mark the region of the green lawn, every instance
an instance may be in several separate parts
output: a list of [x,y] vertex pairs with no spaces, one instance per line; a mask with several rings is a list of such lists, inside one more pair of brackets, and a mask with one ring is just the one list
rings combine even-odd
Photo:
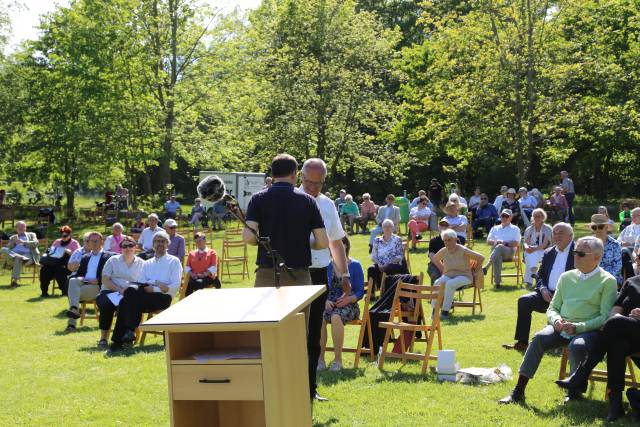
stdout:
[[[37,284],[27,283],[16,290],[9,288],[9,275],[3,270],[0,281],[0,358],[4,365],[0,381],[3,409],[0,413],[0,425],[47,425],[152,426],[169,424],[165,357],[161,338],[150,336],[142,349],[138,347],[120,357],[106,358],[94,347],[98,337],[97,323],[94,319],[74,334],[64,334],[66,301],[60,296],[41,301]],[[376,365],[364,362],[358,370],[353,369],[353,355],[346,354],[345,368],[341,374],[321,373],[319,381],[322,394],[330,398],[330,402],[314,405],[314,426],[336,426],[517,425],[600,425],[606,412],[603,384],[597,385],[584,402],[565,407],[560,404],[563,394],[553,383],[559,368],[559,356],[550,355],[545,357],[536,376],[527,389],[528,406],[500,406],[495,402],[508,393],[515,382],[489,386],[474,386],[438,383],[432,374],[420,376],[418,364],[385,363],[384,372],[379,371]],[[501,349],[501,344],[512,341],[516,315],[516,299],[526,291],[512,286],[496,292],[488,286],[483,293],[484,313],[472,317],[469,310],[460,310],[443,324],[444,348],[456,350],[461,367],[493,367],[504,363],[516,372],[521,360],[521,354]],[[353,257],[368,265],[367,236],[354,236]],[[426,268],[426,250],[410,254],[414,274]],[[225,287],[251,286],[253,271],[249,280],[222,280]],[[349,345],[355,343],[357,328],[349,327],[346,341]],[[535,314],[533,332],[545,324],[544,315]],[[620,425],[632,425],[631,417],[626,417]],[[486,254],[488,248],[483,244],[475,247]],[[221,242],[219,234],[213,247],[219,248]],[[577,230],[583,235],[585,230],[582,224]],[[251,259],[255,259],[255,250],[251,251]]]

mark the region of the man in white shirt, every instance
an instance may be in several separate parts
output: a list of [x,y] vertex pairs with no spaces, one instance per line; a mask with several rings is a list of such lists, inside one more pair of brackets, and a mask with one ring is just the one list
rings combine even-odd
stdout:
[[183,272],[182,265],[178,258],[167,253],[170,240],[169,235],[164,231],[159,231],[154,236],[152,241],[154,252],[154,256],[146,261],[141,272],[138,286],[131,286],[123,293],[123,297],[119,304],[117,320],[111,337],[112,343],[107,354],[112,354],[120,350],[125,346],[131,345],[135,339],[135,329],[139,326],[142,313],[163,310],[169,307],[180,286]]
[[144,259],[147,259],[153,256],[153,239],[156,233],[164,230],[158,225],[159,219],[158,214],[153,213],[148,216],[148,226],[141,233],[138,240],[138,246],[143,250],[138,256]]
[[68,291],[69,310],[67,311],[68,323],[66,331],[71,332],[76,331],[76,320],[80,317],[79,308],[80,303],[94,300],[99,293],[101,284],[103,267],[112,254],[103,252],[102,248],[103,236],[98,232],[89,232],[87,239],[86,246],[89,252],[83,255],[78,268],[74,276],[69,279]]
[[[320,158],[311,158],[304,162],[301,172],[302,186],[298,189],[313,197],[314,197],[321,214],[329,240],[329,249],[311,250],[312,263],[310,267],[311,280],[314,285],[321,285],[328,286],[327,268],[333,259],[336,268],[334,270],[342,279],[344,294],[338,301],[338,305],[343,298],[347,304],[351,288],[350,279],[347,266],[347,258],[342,240],[345,234],[333,201],[320,192],[327,174],[326,163]],[[321,327],[328,293],[326,292],[312,302],[310,309],[307,342],[309,369],[310,395],[311,399],[321,401],[328,400],[317,393],[316,374],[318,367],[321,348],[320,343]]]
[[574,260],[573,251],[574,247],[573,236],[573,230],[570,224],[561,222],[554,225],[552,239],[554,246],[546,250],[541,261],[540,269],[537,274],[536,287],[534,291],[518,298],[518,315],[516,325],[515,338],[516,342],[512,344],[503,344],[504,348],[517,350],[523,352],[528,346],[532,316],[532,312],[545,313],[555,292],[560,275],[565,272],[574,268]]
[[500,187],[500,195],[498,195],[494,201],[494,206],[498,212],[500,212],[502,208],[502,203],[506,197],[506,194],[508,190],[508,186],[504,185]]
[[493,282],[496,288],[500,288],[502,264],[503,261],[512,259],[521,240],[521,236],[520,229],[511,223],[512,213],[511,209],[503,209],[500,215],[501,223],[495,226],[491,229],[487,238],[487,243],[492,249],[488,262],[483,268],[485,276],[490,265],[491,265],[493,270]]

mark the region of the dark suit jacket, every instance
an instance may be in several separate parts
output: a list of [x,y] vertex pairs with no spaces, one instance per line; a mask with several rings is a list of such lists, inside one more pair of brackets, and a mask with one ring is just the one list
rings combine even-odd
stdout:
[[[548,280],[557,255],[557,251],[555,246],[547,249],[544,254],[542,259],[540,268],[537,275],[536,285],[536,289],[546,288],[548,291]],[[574,269],[574,254],[575,242],[571,242],[565,268],[565,271]]]
[[[84,277],[87,273],[88,266],[92,253],[90,252],[82,256],[79,267],[75,275],[77,277]],[[100,258],[97,269],[96,277],[98,281],[99,285],[101,285],[102,273],[103,268],[106,262],[112,255],[112,253],[102,252]]]

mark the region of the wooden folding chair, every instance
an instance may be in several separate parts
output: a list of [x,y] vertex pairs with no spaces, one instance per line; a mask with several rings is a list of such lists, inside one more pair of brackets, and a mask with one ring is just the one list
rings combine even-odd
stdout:
[[472,216],[471,212],[467,212],[467,228],[465,244],[469,249],[472,249],[474,244],[473,230],[472,223]]
[[0,208],[0,222],[3,229],[5,226],[5,222],[11,222],[11,227],[14,228],[15,226],[15,211],[13,207],[4,207]]
[[[481,266],[477,265],[476,261],[472,260],[471,264],[473,279],[473,283],[458,290],[458,300],[453,302],[452,309],[453,310],[457,307],[472,307],[472,315],[475,315],[476,307],[478,305],[481,313],[483,311],[481,295],[481,291],[484,287],[484,275]],[[462,300],[464,289],[473,289],[473,301],[466,301]]]
[[[248,254],[247,244],[242,240],[227,240],[226,237],[223,241],[223,246],[222,255],[219,262],[219,277],[222,278],[225,273],[229,279],[233,275],[241,276],[243,280],[245,276],[249,279]],[[242,266],[242,272],[231,272],[231,265],[238,265]],[[241,255],[237,255],[237,251],[241,251]]]
[[[147,334],[155,335],[164,336],[163,332],[157,331],[145,331],[141,333],[140,329],[136,327],[135,334],[135,342],[142,346],[143,346],[146,338]],[[158,311],[147,312],[146,322],[150,319],[155,315],[160,313],[164,310],[156,310]],[[141,316],[140,323],[143,323],[144,320],[145,322],[144,315],[146,313],[142,313]]]
[[[432,354],[433,341],[437,337],[438,349],[442,349],[442,341],[440,323],[440,311],[444,295],[443,287],[438,287],[419,285],[415,285],[399,282],[396,286],[396,290],[391,310],[389,321],[379,323],[379,327],[385,328],[386,330],[378,365],[381,370],[387,357],[402,359],[404,364],[408,360],[422,361],[422,375],[426,373],[430,360],[437,360],[437,356]],[[400,340],[401,348],[401,353],[386,351],[393,332],[397,330],[399,336],[395,340]],[[433,317],[424,315],[423,301],[430,303],[435,300],[435,305],[433,309]],[[426,342],[426,348],[424,354],[413,352],[415,342]],[[409,343],[405,342],[404,331],[411,332]],[[426,335],[426,338],[416,338],[416,332],[420,332]],[[403,299],[409,301],[403,303]],[[428,319],[432,320],[428,324]]]
[[[354,363],[354,367],[357,368],[359,364],[360,356],[362,352],[369,353],[370,359],[372,362],[375,357],[372,345],[372,333],[370,321],[369,308],[373,285],[373,279],[369,279],[368,283],[365,283],[366,292],[365,293],[361,318],[349,322],[344,326],[351,325],[358,325],[360,329],[357,347],[351,348],[343,346],[342,352],[356,353]],[[369,344],[369,348],[363,346],[365,332],[367,335]],[[326,346],[324,351],[333,351],[334,347],[330,346]]]
[[[515,263],[515,273],[504,273],[504,268],[500,278],[516,278],[516,286],[522,287],[524,282],[523,271],[524,269],[522,264],[522,260],[520,244],[519,243],[512,258],[508,260],[503,260],[503,268],[505,263]],[[492,271],[488,273],[491,278],[492,283],[493,281],[493,274],[492,270],[493,268],[493,264],[490,265],[491,270]]]
[[[85,319],[94,319],[99,321],[99,310],[95,299],[88,301],[80,301],[80,327],[84,324]],[[93,304],[94,315],[89,315],[87,309],[87,304]]]
[[[640,383],[636,377],[634,363],[630,356],[640,357],[640,353],[626,357],[627,371],[625,374],[625,385],[631,387],[640,387]],[[589,377],[590,387],[593,389],[595,382],[602,382],[606,383],[608,378],[607,375],[607,370],[593,369]],[[560,362],[559,379],[561,380],[567,377],[568,353],[568,347],[564,345]],[[605,392],[605,399],[608,398],[608,388]]]

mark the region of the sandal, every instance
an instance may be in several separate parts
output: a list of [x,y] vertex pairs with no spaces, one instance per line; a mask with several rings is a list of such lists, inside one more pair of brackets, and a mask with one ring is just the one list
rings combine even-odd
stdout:
[[97,347],[100,348],[104,348],[108,347],[108,341],[105,339],[100,339],[97,344]]

